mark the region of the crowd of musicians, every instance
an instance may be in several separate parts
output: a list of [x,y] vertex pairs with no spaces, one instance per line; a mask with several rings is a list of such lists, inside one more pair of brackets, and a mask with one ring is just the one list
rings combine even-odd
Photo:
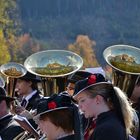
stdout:
[[[0,140],[9,140],[20,139],[19,135],[27,133],[29,135],[22,139],[36,139],[59,140],[127,140],[135,138],[135,139],[140,140],[139,118],[140,108],[140,79],[138,79],[133,92],[130,98],[118,87],[113,86],[113,84],[106,79],[101,73],[92,73],[85,70],[80,70],[68,76],[66,90],[59,93],[52,93],[49,97],[43,95],[47,95],[38,89],[38,83],[41,83],[40,78],[33,74],[28,71],[23,77],[17,78],[15,88],[15,97],[8,96],[6,87],[0,87]],[[26,118],[33,127],[38,133],[40,137],[36,137],[25,129],[20,123],[19,124],[13,116],[18,115]]]

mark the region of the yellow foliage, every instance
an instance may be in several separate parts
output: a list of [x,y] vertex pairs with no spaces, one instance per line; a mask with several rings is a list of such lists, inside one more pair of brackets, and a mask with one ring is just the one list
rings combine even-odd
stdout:
[[2,29],[0,29],[0,65],[6,63],[10,61],[11,57],[10,56],[6,42],[6,41],[3,35]]
[[93,47],[94,46],[96,45],[96,42],[89,39],[89,37],[84,35],[80,35],[78,36],[77,37],[76,42],[74,44],[70,44],[68,47],[68,50],[72,51],[80,55],[83,59],[84,63],[83,68],[88,67],[95,67],[99,66],[99,64],[96,58],[96,57]]
[[1,28],[0,30],[0,40],[4,39],[3,33]]
[[1,44],[1,43],[0,41],[1,46],[0,44],[0,65],[5,63],[9,62],[11,58],[8,50],[6,45],[5,44]]

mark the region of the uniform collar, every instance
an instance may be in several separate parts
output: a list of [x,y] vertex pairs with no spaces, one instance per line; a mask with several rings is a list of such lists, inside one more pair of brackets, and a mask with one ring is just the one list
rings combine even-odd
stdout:
[[26,97],[22,97],[28,102],[29,100],[30,99],[36,94],[37,90],[32,91],[29,95],[27,95]]

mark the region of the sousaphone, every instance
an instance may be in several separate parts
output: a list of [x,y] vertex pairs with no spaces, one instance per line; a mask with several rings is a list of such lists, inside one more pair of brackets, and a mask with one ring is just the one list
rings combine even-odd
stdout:
[[5,86],[5,82],[2,76],[0,74],[0,87],[4,88]]
[[140,74],[140,49],[132,46],[126,45],[114,45],[105,49],[103,53],[104,58],[109,65],[111,66],[113,71],[112,76],[112,83],[116,86],[117,86],[125,92],[128,96],[129,97],[131,97],[131,95],[135,86],[137,80]]
[[75,53],[71,52],[72,51],[60,50],[45,50],[47,51],[42,51],[35,53],[30,56],[25,60],[24,65],[28,71],[36,75],[41,77],[43,82],[43,88],[45,97],[54,93],[58,93],[65,90],[66,86],[67,76],[77,71],[82,67],[83,63],[83,61],[81,57]]
[[25,75],[27,71],[23,65],[15,62],[11,62],[1,65],[0,70],[1,73],[5,76],[6,76],[7,80],[6,79],[7,84],[6,82],[6,86],[8,93],[8,94],[10,97],[14,97],[15,96],[14,94],[15,86],[16,80],[15,82],[16,78],[17,78],[21,77]]

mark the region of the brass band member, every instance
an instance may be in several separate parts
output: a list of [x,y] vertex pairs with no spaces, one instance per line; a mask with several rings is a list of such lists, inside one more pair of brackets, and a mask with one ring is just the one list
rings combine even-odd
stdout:
[[[70,96],[73,96],[75,88],[76,81],[77,82],[81,80],[85,80],[84,79],[89,77],[89,76],[93,75],[93,74],[87,71],[83,70],[80,70],[74,73],[68,77],[68,82],[67,91]],[[83,131],[85,131],[85,130],[88,125],[92,121],[92,117],[90,118],[85,118],[83,114],[80,115],[81,118]],[[99,73],[94,74],[96,77],[99,83],[100,82],[104,82],[106,81],[105,77],[101,74]],[[74,101],[76,104],[75,100]]]
[[33,109],[36,105],[36,104],[40,99],[41,97],[39,89],[38,91],[38,87],[37,83],[40,82],[40,79],[36,77],[38,76],[31,74],[30,72],[26,72],[28,73],[22,77],[18,78],[17,80],[16,87],[18,94],[22,96],[21,105],[22,106],[27,110],[29,110]]
[[93,121],[90,124],[88,128],[87,128],[84,136],[85,140],[97,140],[95,139],[101,140],[105,139],[106,140],[126,140],[128,139],[128,135],[131,133],[131,129],[133,125],[133,122],[134,110],[129,103],[126,96],[119,88],[115,87],[110,83],[106,82],[98,82],[98,78],[94,75],[91,75],[88,79],[82,80],[77,83],[75,89],[74,98],[78,103],[79,107],[82,111],[84,114],[85,118],[93,117]]
[[12,140],[19,134],[24,131],[19,125],[13,118],[13,115],[11,115],[10,110],[10,106],[11,102],[15,100],[14,98],[7,96],[6,97],[6,92],[1,86],[0,89],[0,136],[2,140]]
[[36,109],[37,105],[42,97],[41,93],[38,89],[38,85],[37,85],[40,80],[37,76],[29,72],[27,72],[24,76],[17,79],[16,86],[17,91],[20,97],[21,96],[22,96],[21,103],[21,105],[17,105],[15,109],[16,114],[18,114],[27,118],[32,125],[36,128],[37,127],[32,118],[32,114],[30,112],[35,109]]
[[55,94],[53,95],[47,99],[46,99],[39,103],[37,110],[38,115],[34,117],[35,120],[38,125],[43,133],[45,134],[48,140],[82,140],[80,126],[80,122],[79,118],[78,109],[71,101],[71,99],[69,96],[65,95],[55,95]]
[[84,70],[80,70],[76,72],[69,76],[68,79],[67,91],[70,96],[73,96],[74,91],[75,87],[75,83],[79,81],[80,80],[82,80],[86,78],[92,74],[93,73],[88,72]]

